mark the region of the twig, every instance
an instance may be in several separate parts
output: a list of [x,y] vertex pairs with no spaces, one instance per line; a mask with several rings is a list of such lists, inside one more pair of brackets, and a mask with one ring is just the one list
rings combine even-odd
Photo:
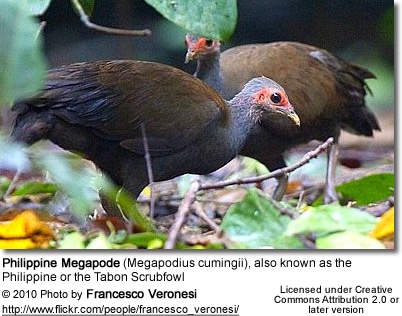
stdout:
[[196,214],[197,215],[201,218],[214,230],[217,235],[220,235],[222,232],[221,228],[211,219],[209,218],[202,208],[199,202],[195,202],[194,205],[194,210]]
[[47,24],[47,22],[46,21],[42,21],[41,23],[40,21],[39,27],[37,33],[35,37],[35,40],[37,40],[39,36],[43,31]]
[[298,200],[298,202],[296,208],[296,209],[300,209],[302,203],[303,197],[304,199],[305,193],[307,191],[303,190],[300,192],[300,194]]
[[141,30],[128,30],[113,28],[102,26],[96,24],[91,22],[85,12],[78,0],[71,0],[72,3],[78,12],[81,20],[87,27],[93,29],[110,34],[118,35],[131,36],[149,36],[152,34],[151,30],[147,29]]
[[182,202],[179,207],[176,215],[175,220],[170,230],[168,238],[164,246],[164,249],[173,249],[177,238],[177,236],[190,211],[190,208],[196,198],[196,194],[199,190],[200,184],[197,180],[191,184],[191,185],[184,197]]
[[312,159],[316,157],[321,153],[328,149],[334,142],[333,137],[329,138],[323,143],[316,148],[316,149],[305,154],[303,158],[296,163],[290,166],[284,168],[278,169],[266,175],[259,176],[242,179],[229,180],[223,181],[207,184],[203,184],[200,186],[200,190],[204,190],[217,189],[232,185],[237,185],[255,183],[259,183],[268,179],[278,177],[291,172],[295,170],[308,163]]
[[265,197],[281,214],[286,215],[293,219],[296,219],[299,215],[298,213],[292,210],[287,208],[284,206],[278,201],[277,201],[268,195],[266,194],[265,193]]
[[[314,150],[306,153],[302,159],[293,165],[285,168],[279,169],[264,176],[254,177],[243,179],[224,181],[217,182],[213,184],[202,184],[198,181],[192,183],[192,184],[186,193],[178,209],[175,220],[170,230],[169,235],[164,247],[166,249],[173,249],[179,232],[183,224],[184,223],[192,205],[196,199],[196,195],[199,191],[213,189],[222,188],[231,185],[235,185],[261,182],[270,178],[277,177],[295,170],[308,163],[311,159],[315,158],[333,144],[333,138],[329,138]],[[280,212],[293,218],[297,217],[297,214],[287,209],[271,198],[268,197],[269,199]],[[307,245],[307,240],[302,241]]]
[[3,196],[3,199],[7,198],[15,188],[17,183],[19,180],[22,173],[20,170],[17,170],[17,171],[14,176],[6,191]]
[[313,240],[309,239],[307,236],[302,235],[298,236],[298,237],[303,244],[309,249],[315,249],[317,248],[316,245]]
[[148,142],[144,123],[141,123],[141,129],[143,141],[144,151],[145,152],[144,156],[146,163],[148,177],[150,189],[150,216],[151,220],[154,217],[155,207],[156,202],[155,199],[152,188],[154,181],[152,165],[151,158],[149,150]]

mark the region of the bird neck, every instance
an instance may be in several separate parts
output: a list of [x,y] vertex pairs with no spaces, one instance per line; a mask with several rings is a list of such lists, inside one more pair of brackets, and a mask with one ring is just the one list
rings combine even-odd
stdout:
[[193,75],[207,83],[210,87],[214,88],[218,93],[222,94],[223,90],[222,81],[223,83],[222,75],[220,67],[220,54],[218,53],[210,57],[206,58],[201,58],[197,60],[197,64],[196,71]]
[[228,102],[229,106],[230,114],[230,121],[228,125],[228,133],[229,143],[232,144],[233,149],[238,151],[244,146],[249,134],[255,125],[256,126],[258,124],[257,113],[254,108],[253,104],[249,98],[245,97],[241,92]]

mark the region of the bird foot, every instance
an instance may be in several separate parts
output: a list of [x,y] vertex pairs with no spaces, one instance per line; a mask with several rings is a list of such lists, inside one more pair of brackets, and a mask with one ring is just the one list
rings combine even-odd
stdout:
[[338,201],[338,195],[335,189],[336,188],[331,188],[327,186],[326,186],[324,190],[324,194],[323,203],[325,204],[329,204]]

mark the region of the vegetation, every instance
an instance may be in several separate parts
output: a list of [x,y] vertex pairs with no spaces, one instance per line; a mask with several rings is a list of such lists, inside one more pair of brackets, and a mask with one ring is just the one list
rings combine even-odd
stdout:
[[[0,136],[0,248],[76,248],[80,249],[99,248],[194,248],[198,249],[249,248],[297,249],[304,248],[335,249],[368,248],[372,249],[393,248],[394,220],[393,196],[394,180],[393,171],[371,172],[337,185],[337,190],[341,197],[340,203],[322,206],[322,200],[317,193],[313,201],[307,201],[300,192],[305,192],[304,187],[285,202],[277,203],[259,189],[261,181],[239,187],[223,185],[216,189],[203,188],[204,180],[182,177],[175,192],[157,202],[169,207],[179,208],[178,215],[166,223],[143,215],[153,197],[145,190],[146,203],[136,204],[124,192],[120,193],[118,202],[127,218],[131,219],[132,225],[118,219],[105,216],[91,216],[99,206],[97,191],[101,188],[112,197],[117,189],[109,180],[99,174],[92,165],[73,154],[57,151],[49,151],[46,146],[39,144],[27,149],[21,145],[9,141],[5,135]],[[52,0],[28,0],[24,1],[0,0],[0,62],[0,106],[8,107],[15,101],[33,96],[41,90],[47,66],[43,51],[42,31],[45,26],[35,17],[44,14]],[[161,0],[144,0],[165,17],[190,32],[212,38],[228,40],[234,32],[237,20],[236,0],[205,1]],[[90,22],[95,0],[72,0],[71,5],[75,8],[77,15],[87,26],[111,33],[125,31],[102,28]],[[244,159],[242,163],[243,168],[232,177],[245,179],[251,170],[258,175],[266,175],[267,171],[255,162]],[[236,198],[232,200],[229,207],[218,199],[220,194],[235,194]],[[130,35],[148,35],[150,31],[142,30]],[[213,208],[213,220],[204,217]],[[186,221],[190,210],[197,215]],[[194,183],[202,184],[191,192]],[[177,225],[179,220],[186,224]],[[176,241],[179,229],[181,234]]]

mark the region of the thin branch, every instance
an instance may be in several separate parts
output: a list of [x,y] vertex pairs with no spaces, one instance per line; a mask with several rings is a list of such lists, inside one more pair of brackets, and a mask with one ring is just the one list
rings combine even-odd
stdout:
[[299,236],[298,237],[302,243],[307,247],[305,248],[311,249],[315,249],[317,248],[315,242],[306,236],[301,235]]
[[278,169],[266,175],[241,179],[229,180],[208,184],[203,184],[200,186],[200,190],[204,190],[217,189],[232,185],[237,185],[255,183],[259,183],[268,179],[278,177],[291,172],[297,169],[310,162],[313,158],[317,158],[319,154],[325,151],[334,143],[333,137],[329,138],[323,143],[316,148],[316,149],[305,154],[303,158],[296,163],[290,166],[284,168]]
[[173,249],[179,232],[187,217],[190,211],[191,205],[195,202],[197,192],[199,191],[200,185],[199,181],[194,181],[191,185],[184,197],[182,202],[179,207],[176,215],[175,220],[170,230],[168,238],[164,246],[164,249]]
[[46,21],[42,21],[41,23],[40,21],[39,27],[37,33],[35,37],[35,40],[37,40],[40,35],[44,30],[45,26],[46,28],[47,23]]
[[216,224],[213,220],[209,218],[202,208],[200,203],[199,202],[195,202],[194,205],[194,210],[196,214],[197,215],[205,221],[215,232],[218,236],[222,234],[222,231],[219,225]]
[[155,209],[155,205],[156,203],[152,188],[154,181],[152,163],[150,154],[149,149],[147,137],[144,123],[141,123],[141,127],[142,137],[145,155],[144,156],[146,163],[148,177],[150,189],[150,218],[154,218]]
[[17,171],[14,176],[6,191],[3,196],[3,199],[7,198],[14,190],[16,187],[17,183],[19,180],[22,173],[20,170],[17,170]]
[[302,190],[299,195],[298,199],[298,203],[297,204],[296,209],[300,209],[301,207],[302,202],[305,195],[305,192],[307,191],[303,190]]
[[296,219],[299,215],[299,214],[291,209],[287,208],[284,206],[278,201],[277,201],[270,196],[266,194],[264,194],[265,197],[281,214],[286,215],[293,219]]
[[118,35],[131,36],[149,36],[152,34],[151,30],[147,29],[141,30],[129,30],[113,28],[102,26],[96,24],[91,22],[85,12],[78,0],[71,0],[72,3],[78,12],[81,20],[87,27],[93,29],[110,34]]
[[[179,232],[189,213],[192,205],[196,201],[196,196],[199,191],[213,189],[222,188],[231,185],[235,185],[261,182],[270,178],[277,177],[295,170],[308,163],[312,159],[317,157],[322,152],[328,149],[333,143],[333,138],[330,138],[314,150],[306,153],[302,159],[293,165],[285,168],[279,169],[267,175],[243,179],[217,182],[213,184],[202,184],[198,181],[192,183],[185,195],[178,209],[175,220],[170,230],[168,238],[164,246],[165,249],[173,249]],[[282,214],[286,214],[292,218],[298,217],[296,213],[284,207],[278,202],[269,197],[267,197]],[[302,240],[305,245],[312,246],[307,240]]]

